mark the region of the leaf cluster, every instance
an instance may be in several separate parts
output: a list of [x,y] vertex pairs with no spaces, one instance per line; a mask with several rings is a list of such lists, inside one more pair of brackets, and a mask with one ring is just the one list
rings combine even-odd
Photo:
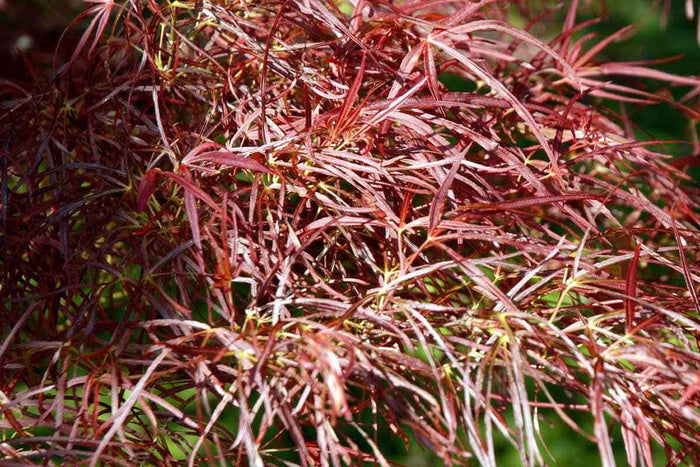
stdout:
[[[0,82],[0,139],[3,143],[0,279],[0,462],[53,463],[292,465],[389,464],[381,437],[414,438],[449,465],[497,465],[495,439],[506,439],[520,454],[523,465],[551,463],[544,426],[557,418],[597,446],[603,466],[616,464],[612,439],[620,432],[629,465],[649,465],[660,448],[669,464],[700,463],[700,357],[697,340],[700,327],[700,191],[685,169],[697,164],[700,79],[661,72],[651,62],[600,63],[597,56],[630,29],[598,39],[576,20],[579,1],[572,1],[555,36],[547,40],[540,21],[558,12],[526,1],[236,0],[198,1],[92,0],[79,20],[88,20],[83,37],[52,76],[29,83]],[[644,139],[625,109],[664,104],[689,117],[691,156],[673,159],[668,153],[675,142]]]

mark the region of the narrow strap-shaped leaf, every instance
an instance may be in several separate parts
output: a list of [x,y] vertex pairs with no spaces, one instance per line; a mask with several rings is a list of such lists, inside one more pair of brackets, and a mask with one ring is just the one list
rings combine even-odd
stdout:
[[[637,283],[637,274],[638,264],[641,248],[641,244],[637,244],[635,251],[628,270],[626,282],[626,295],[629,297],[636,297]],[[628,298],[625,301],[625,329],[628,334],[634,326],[634,322],[636,307],[635,301]]]
[[341,108],[340,114],[337,120],[336,125],[337,128],[342,128],[346,119],[356,100],[358,93],[363,81],[366,63],[366,53],[363,53],[359,69],[357,74],[348,92]]
[[435,229],[443,215],[447,194],[457,174],[462,159],[460,158],[455,161],[451,169],[443,183],[442,183],[431,204],[429,214],[429,232],[431,232]]
[[475,204],[462,207],[463,210],[510,210],[527,208],[534,206],[563,202],[593,200],[602,200],[601,196],[595,194],[583,193],[576,193],[572,194],[558,195],[536,197],[525,199],[512,200],[491,204]]
[[232,167],[236,167],[249,170],[266,173],[272,173],[269,169],[257,161],[247,157],[227,151],[210,151],[195,156],[190,159],[189,163],[202,162],[200,161],[210,162]]

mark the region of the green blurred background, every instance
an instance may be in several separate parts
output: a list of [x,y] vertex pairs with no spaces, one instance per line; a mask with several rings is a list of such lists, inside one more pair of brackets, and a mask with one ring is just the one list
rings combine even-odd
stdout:
[[[608,0],[604,9],[598,0],[587,2],[583,0],[579,20],[594,18],[607,11],[606,19],[585,31],[596,31],[601,38],[629,24],[635,24],[639,27],[635,36],[627,40],[611,44],[599,58],[611,61],[626,61],[652,59],[684,55],[684,59],[656,66],[665,71],[686,75],[700,75],[700,48],[696,41],[696,22],[685,19],[683,0],[674,0],[666,28],[661,25],[659,4],[651,0]],[[28,58],[40,70],[49,68],[55,47],[65,27],[85,4],[79,0],[0,0],[0,74],[0,78],[19,80],[30,77],[29,69],[16,49],[20,48]],[[551,457],[544,450],[546,464],[568,466],[593,466],[601,465],[596,446],[565,426],[552,411],[542,410],[540,414],[540,428]],[[689,140],[690,136],[689,124],[680,112],[668,106],[656,106],[643,109],[627,105],[626,110],[630,116],[646,133],[639,136],[644,138]],[[391,455],[392,460],[408,466],[443,465],[440,461],[411,440],[411,455],[407,455],[402,439],[391,435],[386,426],[379,441],[384,451]],[[519,454],[502,438],[497,445],[497,459],[501,466],[520,466]],[[613,429],[615,454],[619,465],[627,464],[619,428]],[[72,51],[71,45],[79,36],[80,26],[68,35],[59,55],[64,57]],[[584,412],[571,415],[587,432],[592,433],[592,419]],[[560,26],[566,7],[547,20],[548,26]],[[662,450],[655,449],[655,462],[658,466],[665,464]],[[689,154],[689,148],[677,147],[671,150],[680,154]],[[570,395],[559,393],[560,400],[570,399]],[[616,111],[620,110],[616,103],[611,108]],[[581,403],[585,401],[573,399],[572,403]],[[696,167],[695,178],[700,178]],[[671,89],[676,97],[681,96]]]

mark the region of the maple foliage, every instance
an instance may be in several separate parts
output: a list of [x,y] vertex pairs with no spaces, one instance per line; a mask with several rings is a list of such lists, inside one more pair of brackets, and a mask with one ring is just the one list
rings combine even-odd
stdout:
[[[383,432],[408,442],[410,435],[449,465],[497,465],[495,438],[507,439],[526,466],[552,462],[541,426],[552,416],[597,446],[602,465],[615,465],[612,437],[620,431],[629,464],[652,465],[654,451],[663,449],[668,464],[700,463],[699,376],[700,190],[686,171],[700,155],[697,134],[684,141],[644,140],[624,109],[631,106],[669,106],[692,122],[700,121],[700,78],[661,72],[653,62],[604,63],[598,54],[632,29],[601,38],[585,33],[590,22],[577,22],[578,0],[569,3],[556,36],[546,39],[539,22],[556,12],[540,1],[214,1],[94,0],[77,20],[90,20],[71,57],[42,82],[0,83],[0,138],[3,142],[0,379],[1,462],[152,464],[340,465],[367,462],[390,465],[379,439]],[[464,86],[460,91],[446,86],[445,76],[456,76]],[[671,147],[681,147],[687,157],[674,160]],[[592,430],[579,423],[581,413],[591,421]]]

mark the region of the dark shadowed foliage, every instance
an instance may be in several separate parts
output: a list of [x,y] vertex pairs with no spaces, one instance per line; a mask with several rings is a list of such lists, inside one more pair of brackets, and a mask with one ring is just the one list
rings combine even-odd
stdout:
[[[484,0],[218,1],[89,0],[84,11],[58,43],[54,71],[17,82],[0,81],[1,200],[0,223],[0,464],[176,465],[389,465],[386,438],[427,448],[446,465],[498,464],[496,444],[506,440],[524,465],[552,463],[546,426],[559,423],[597,447],[602,465],[611,467],[622,450],[629,464],[651,466],[656,455],[671,465],[700,463],[700,298],[700,189],[687,172],[698,165],[699,78],[661,72],[658,62],[601,62],[600,52],[632,33],[629,27],[607,36],[587,32],[598,20],[580,19],[577,0],[558,10],[545,2]],[[654,105],[683,117],[687,142],[648,139],[627,112]],[[551,18],[562,18],[551,35]]]

